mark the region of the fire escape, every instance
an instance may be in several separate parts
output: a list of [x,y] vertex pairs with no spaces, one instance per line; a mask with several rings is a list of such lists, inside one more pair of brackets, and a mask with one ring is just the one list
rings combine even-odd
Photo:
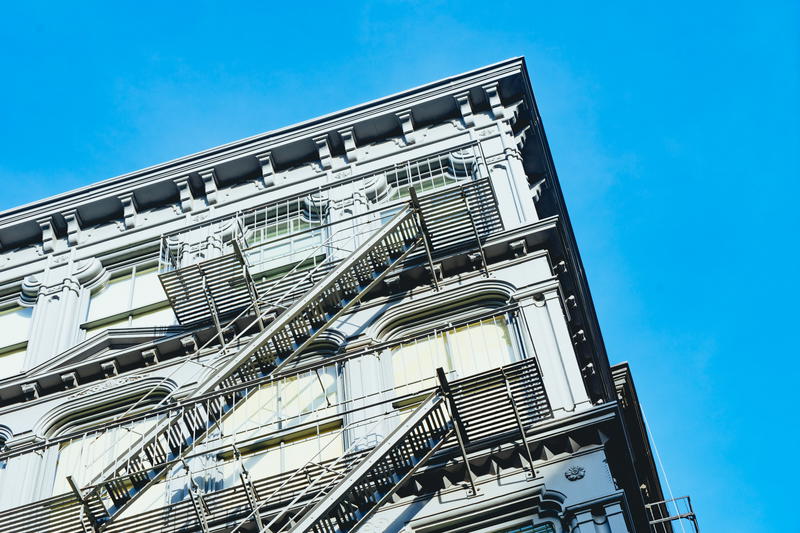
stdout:
[[[391,217],[363,224],[370,230],[343,254],[331,254],[328,260],[299,261],[281,276],[255,281],[238,236],[241,228],[233,224],[227,234],[230,253],[161,273],[161,280],[181,324],[191,325],[211,317],[216,333],[202,348],[217,346],[215,355],[209,359],[214,369],[206,373],[178,413],[159,422],[97,476],[89,486],[79,487],[68,477],[71,488],[93,530],[102,531],[152,486],[164,479],[175,464],[182,464],[204,438],[246,400],[256,383],[280,374],[332,324],[356,305],[398,267],[409,261],[425,264],[431,284],[439,284],[433,257],[436,251],[464,245],[466,239],[483,259],[482,240],[491,229],[501,227],[493,192],[487,178],[419,197],[413,187],[408,187],[409,200],[391,211]],[[243,481],[259,531],[350,531],[359,526],[454,434],[463,453],[465,436],[444,375],[440,375],[441,386],[367,456],[314,493],[307,494],[263,526],[253,485],[243,474]],[[189,491],[202,530],[208,531],[208,508],[199,490]],[[339,232],[331,230],[319,247],[342,251]]]

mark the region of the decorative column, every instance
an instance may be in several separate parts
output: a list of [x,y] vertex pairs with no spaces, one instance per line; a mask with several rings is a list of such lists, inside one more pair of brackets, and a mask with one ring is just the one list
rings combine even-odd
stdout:
[[570,524],[570,533],[597,533],[594,524],[594,519],[590,510],[584,510],[576,513]]
[[98,259],[91,259],[75,265],[66,264],[55,267],[45,272],[40,280],[33,276],[26,278],[23,283],[23,299],[36,302],[32,320],[30,338],[25,358],[25,370],[33,368],[75,345],[80,341],[80,324],[83,320],[83,309],[81,305],[81,294],[83,286],[98,281],[105,272]]
[[536,294],[529,300],[530,294],[515,295],[522,305],[522,314],[528,326],[535,353],[540,366],[547,396],[556,417],[569,415],[579,409],[591,407],[590,401],[579,368],[577,358],[570,337],[557,288],[553,288]]
[[605,513],[607,522],[607,526],[609,533],[629,533],[621,504],[617,502],[605,505]]

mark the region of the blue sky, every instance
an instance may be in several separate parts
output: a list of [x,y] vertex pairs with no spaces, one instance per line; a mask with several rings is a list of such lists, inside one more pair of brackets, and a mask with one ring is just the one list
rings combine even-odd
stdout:
[[288,3],[280,7],[261,2],[228,2],[225,7],[199,1],[181,5],[165,2],[4,5],[0,41],[0,176],[1,210],[122,173],[315,116],[513,56],[525,55],[584,259],[611,361],[629,360],[675,494],[692,494],[704,532],[770,532],[785,529],[796,490],[794,458],[800,433],[794,404],[799,380],[796,318],[800,175],[800,8],[796,2],[642,2],[618,3],[488,2]]

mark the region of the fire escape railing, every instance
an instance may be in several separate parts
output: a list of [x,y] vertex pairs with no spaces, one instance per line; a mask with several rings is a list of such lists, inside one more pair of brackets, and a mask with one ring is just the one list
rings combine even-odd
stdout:
[[650,525],[652,533],[699,533],[699,527],[695,513],[689,496],[682,496],[648,504],[645,507],[647,511]]
[[[311,462],[297,471],[259,479],[250,479],[245,486],[255,491],[255,501],[248,502],[245,490],[235,486],[216,492],[195,495],[205,500],[195,508],[190,498],[167,508],[155,508],[139,514],[122,516],[107,525],[109,532],[144,533],[154,530],[172,533],[189,529],[202,530],[202,522],[196,510],[208,507],[212,514],[205,514],[205,520],[218,526],[225,523],[230,527],[245,520],[255,523],[253,509],[261,502],[259,518],[265,525],[290,503],[299,492],[307,491],[308,479],[322,478],[318,482],[329,487],[335,486],[368,452],[348,450],[337,461]],[[527,447],[524,435],[530,433],[535,425],[552,417],[535,359],[527,359],[479,375],[450,381],[451,393],[466,431],[465,443],[468,450],[480,448],[489,435],[499,442],[522,439]],[[0,532],[15,532],[33,524],[42,533],[79,533],[83,531],[75,497],[65,495],[0,513]],[[462,455],[453,434],[428,463],[439,463],[445,458]],[[302,505],[319,502],[320,493],[312,492],[313,497],[302,501]],[[414,484],[407,483],[402,496],[414,493]],[[529,451],[523,451],[523,465],[531,455]],[[325,419],[319,419],[314,424],[326,424]],[[387,405],[394,404],[398,398],[391,398]],[[367,420],[355,424],[370,424]],[[258,494],[265,498],[269,502],[259,499]],[[401,414],[395,409],[394,416]],[[340,417],[341,413],[329,416]]]
[[[344,260],[327,272],[308,275],[270,302],[269,309],[261,312],[250,325],[255,325],[277,309],[279,314],[241,348],[228,356],[222,365],[210,372],[193,392],[192,397],[201,396],[219,388],[226,388],[279,372],[322,333],[326,328],[356,304],[398,264],[402,262],[424,239],[418,207],[406,207],[396,214]],[[200,438],[224,419],[247,396],[247,389],[240,389],[235,393],[212,402],[196,403],[179,416],[159,424],[135,445],[132,453],[125,454],[104,470],[88,490],[82,490],[69,481],[95,529],[102,529],[164,475],[166,464],[191,452]],[[289,301],[299,289],[306,291],[299,298]]]

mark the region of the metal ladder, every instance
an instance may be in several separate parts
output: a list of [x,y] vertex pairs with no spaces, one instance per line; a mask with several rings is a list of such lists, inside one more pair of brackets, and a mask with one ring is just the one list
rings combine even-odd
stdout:
[[[358,302],[390,272],[425,240],[418,203],[405,207],[366,240],[348,257],[318,279],[312,279],[309,290],[299,298],[277,299],[263,317],[285,303],[289,306],[263,329],[251,338],[244,347],[229,357],[224,364],[205,377],[184,404],[179,414],[159,423],[96,478],[92,484],[82,490],[70,483],[94,529],[99,532],[151,486],[160,480],[173,464],[180,461],[192,451],[198,441],[247,398],[249,388],[241,387],[229,393],[213,394],[217,391],[239,386],[260,378],[278,373],[307,347],[328,327]],[[287,295],[297,289],[289,288]]]

